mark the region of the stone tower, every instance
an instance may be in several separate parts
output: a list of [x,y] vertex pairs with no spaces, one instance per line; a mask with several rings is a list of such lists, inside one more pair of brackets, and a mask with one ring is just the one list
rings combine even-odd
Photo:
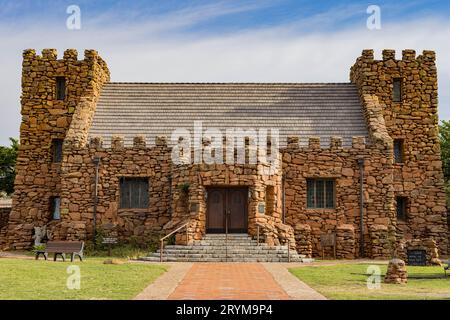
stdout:
[[403,50],[401,60],[396,59],[394,50],[382,50],[382,60],[375,60],[373,50],[364,50],[362,54],[351,69],[350,80],[357,85],[364,104],[364,97],[371,95],[377,97],[388,133],[401,153],[401,160],[393,163],[393,185],[396,199],[400,198],[406,199],[407,215],[405,220],[396,219],[397,233],[407,239],[416,238],[435,238],[442,252],[447,252],[447,230],[445,198],[442,167],[438,134],[438,97],[437,70],[435,60],[435,51],[423,51],[422,55],[416,56],[415,50]]
[[57,51],[53,49],[44,49],[41,56],[37,55],[35,50],[30,49],[23,51],[21,109],[22,119],[20,130],[20,146],[16,169],[15,192],[13,198],[13,207],[6,236],[7,243],[13,243],[15,249],[29,248],[31,241],[33,228],[47,224],[50,219],[51,198],[59,196],[61,185],[61,174],[64,152],[60,155],[61,159],[55,159],[55,147],[63,150],[70,145],[80,145],[87,142],[87,132],[93,117],[96,102],[103,84],[109,80],[109,71],[106,64],[95,50],[86,50],[84,59],[79,61],[77,51],[73,49],[66,50],[62,59],[57,59]]

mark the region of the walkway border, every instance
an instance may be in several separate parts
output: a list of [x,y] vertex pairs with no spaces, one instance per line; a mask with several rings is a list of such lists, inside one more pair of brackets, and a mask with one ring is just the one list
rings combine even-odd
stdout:
[[290,297],[293,300],[327,300],[327,298],[300,280],[288,271],[288,267],[289,268],[296,266],[291,264],[275,263],[262,263],[265,269],[273,276],[275,280],[283,289]]
[[167,299],[170,295],[180,283],[185,276],[187,272],[192,268],[193,263],[176,262],[178,263],[156,263],[159,265],[169,266],[169,270],[157,279],[134,298],[134,300],[163,300]]

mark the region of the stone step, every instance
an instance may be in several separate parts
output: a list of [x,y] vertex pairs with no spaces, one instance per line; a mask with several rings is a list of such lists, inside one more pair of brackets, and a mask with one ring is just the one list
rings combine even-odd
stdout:
[[[207,235],[201,240],[194,241],[188,245],[166,245],[164,248],[163,261],[169,261],[174,262],[178,261],[205,262],[288,262],[288,247],[284,245],[274,246],[269,246],[265,243],[259,243],[246,234],[237,234],[229,235],[227,241],[225,235],[221,234],[215,234],[213,235]],[[157,251],[142,259],[146,261],[160,261],[160,256],[159,249]],[[304,257],[299,255],[294,251],[290,251],[290,258],[292,262],[301,262]]]
[[[260,254],[237,254],[215,253],[211,253],[207,254],[201,253],[197,254],[191,253],[165,253],[162,257],[181,258],[212,258],[233,258],[240,259],[251,258],[264,260],[277,258],[287,261],[288,257],[287,253]],[[303,258],[296,255],[291,255],[291,260],[298,260]],[[148,256],[158,258],[160,257],[160,253],[153,253]]]
[[[168,254],[171,253],[178,253],[176,252],[185,253],[220,253],[237,254],[241,253],[244,254],[259,254],[282,253],[286,253],[287,255],[287,250],[273,249],[261,249],[247,248],[249,249],[235,250],[224,250],[226,249],[221,250],[217,250],[197,249],[164,249],[164,253]],[[158,253],[161,251],[157,250],[156,252]],[[295,252],[291,252],[291,254],[295,254]]]
[[[218,258],[219,257],[179,257],[165,256],[163,258],[163,262],[287,262],[287,258],[258,257],[248,257],[244,258],[236,257],[230,257],[226,258],[222,257]],[[159,256],[157,257],[146,257],[139,259],[145,261],[160,262]],[[295,259],[291,257],[291,262],[302,262],[300,258]]]
[[204,241],[202,242],[192,243],[192,245],[199,246],[255,246],[259,244],[256,242],[229,242],[231,241],[225,242],[216,242],[208,241]]
[[[190,256],[256,256],[254,257],[261,256],[265,257],[270,256],[281,256],[286,257],[288,256],[287,252],[281,252],[283,251],[278,252],[266,253],[253,253],[243,252],[239,253],[213,252],[205,253],[207,252],[178,252],[174,251],[176,252],[164,252],[164,255]],[[153,252],[155,253],[151,253],[151,255],[158,256],[161,254],[158,252]],[[291,254],[291,256],[296,256],[295,254]]]
[[249,246],[241,245],[237,246],[231,245],[190,245],[186,246],[180,245],[166,245],[165,244],[164,249],[194,249],[203,248],[212,250],[216,249],[218,250],[227,248],[230,249],[241,249],[245,248],[266,249],[274,249],[272,248],[283,250],[287,250],[287,246],[277,246],[269,247],[269,246],[265,244],[266,245],[247,245]]
[[240,234],[230,233],[228,235],[224,234],[207,234],[202,237],[205,238],[226,238],[224,237],[233,238],[251,238],[251,236],[245,233]]

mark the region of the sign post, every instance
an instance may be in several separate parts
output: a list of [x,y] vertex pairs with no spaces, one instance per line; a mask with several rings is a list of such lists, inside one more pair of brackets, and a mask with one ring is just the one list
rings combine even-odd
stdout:
[[103,244],[107,244],[108,246],[108,256],[111,256],[111,252],[112,246],[113,244],[117,244],[118,241],[117,238],[111,237],[105,237],[102,242]]

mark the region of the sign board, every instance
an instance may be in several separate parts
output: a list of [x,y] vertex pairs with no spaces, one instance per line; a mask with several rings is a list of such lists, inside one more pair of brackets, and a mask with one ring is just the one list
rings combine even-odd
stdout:
[[329,246],[335,246],[335,235],[333,234],[322,234],[320,237],[321,241],[321,245],[322,247]]
[[265,203],[261,203],[263,202],[259,203],[258,204],[258,213],[261,214],[265,214]]
[[105,244],[115,244],[119,241],[118,240],[117,238],[109,237],[105,237],[104,239],[103,237],[102,243]]
[[426,254],[426,250],[407,250],[407,264],[413,266],[426,266],[427,264]]

